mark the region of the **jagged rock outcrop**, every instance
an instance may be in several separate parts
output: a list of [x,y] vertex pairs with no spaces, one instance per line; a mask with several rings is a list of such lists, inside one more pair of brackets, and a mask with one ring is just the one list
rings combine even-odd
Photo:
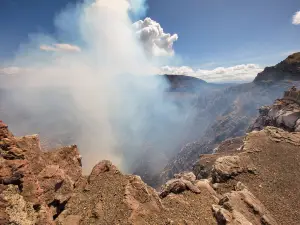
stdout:
[[[26,148],[19,148],[19,139],[15,139],[7,129],[6,125],[0,122],[0,155],[1,153],[0,162],[0,186],[1,194],[0,192],[1,209],[0,207],[1,223],[5,224],[53,224],[51,212],[43,198],[43,191],[40,187],[38,179],[35,175],[34,166],[31,165],[30,160],[34,154],[35,148],[38,144],[36,136],[26,137],[22,139],[24,145],[31,146],[34,148],[29,153]],[[33,160],[37,162],[40,157],[36,156],[37,160]]]
[[286,99],[279,99],[275,101],[273,105],[269,106],[264,106],[259,109],[260,116],[259,114],[259,116],[253,124],[249,127],[249,131],[257,130],[261,130],[266,126],[273,126],[281,128],[290,131],[300,132],[300,107],[299,103]]
[[[89,176],[82,175],[81,158],[75,145],[48,152],[41,151],[38,136],[14,137],[9,131],[6,125],[0,122],[0,224],[16,224],[20,225],[49,224],[75,225],[80,224],[208,224],[217,224],[211,211],[211,205],[216,203],[215,197],[209,194],[209,190],[203,185],[198,188],[204,195],[196,195],[190,191],[199,187],[186,185],[191,188],[178,195],[170,194],[163,199],[159,198],[159,193],[144,183],[138,176],[124,175],[109,161],[102,161],[95,166]],[[190,176],[181,175],[182,179],[194,179],[191,173]]]
[[300,52],[293,54],[289,56],[284,60],[278,64],[272,67],[266,67],[262,72],[258,74],[254,81],[256,83],[266,82],[270,81],[272,82],[282,80],[300,80]]
[[234,177],[243,172],[247,170],[248,163],[248,159],[246,159],[242,158],[237,155],[233,155],[235,156],[225,156],[217,158],[213,166],[211,171],[213,180],[215,184],[216,183],[223,182]]

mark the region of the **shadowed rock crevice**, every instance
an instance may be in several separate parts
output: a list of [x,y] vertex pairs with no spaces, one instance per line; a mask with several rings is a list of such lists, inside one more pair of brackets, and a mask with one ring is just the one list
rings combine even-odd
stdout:
[[49,208],[54,208],[55,210],[55,214],[53,216],[53,220],[55,220],[65,209],[65,207],[67,203],[67,201],[61,202],[60,201],[56,199],[57,200],[55,200],[49,204],[48,205]]

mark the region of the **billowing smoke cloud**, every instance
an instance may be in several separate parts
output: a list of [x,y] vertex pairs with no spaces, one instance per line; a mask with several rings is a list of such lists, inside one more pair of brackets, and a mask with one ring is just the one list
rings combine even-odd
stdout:
[[295,25],[300,25],[300,11],[299,11],[294,14],[292,23]]
[[144,20],[140,20],[134,23],[133,25],[136,30],[136,33],[143,45],[148,54],[152,56],[172,56],[174,53],[173,46],[174,42],[178,40],[178,35],[176,34],[170,35],[172,34],[166,33],[165,33],[163,29],[159,23],[155,21],[150,18],[145,18]]
[[[134,162],[147,147],[151,146],[152,156],[159,159],[162,152],[171,151],[180,145],[184,136],[182,132],[186,123],[186,111],[175,104],[165,92],[167,85],[161,76],[147,76],[156,72],[156,67],[149,59],[143,48],[143,44],[149,45],[146,49],[154,55],[173,54],[172,45],[178,36],[165,34],[159,24],[148,18],[144,21],[139,21],[135,25],[143,43],[139,42],[128,13],[132,8],[135,14],[141,14],[145,8],[144,0],[98,0],[91,3],[86,3],[69,8],[61,13],[55,20],[58,35],[52,36],[44,34],[31,35],[31,42],[22,45],[16,59],[10,64],[22,71],[13,82],[1,83],[10,93],[5,106],[9,113],[6,120],[14,132],[20,135],[30,132],[39,133],[47,139],[61,139],[70,138],[71,142],[79,145],[83,159],[84,167],[88,170],[98,161],[104,159],[110,159],[123,170],[130,171]],[[12,66],[9,71],[16,72]]]
[[132,13],[134,17],[139,18],[143,17],[146,13],[148,7],[146,3],[146,0],[129,0],[130,6],[130,10]]
[[205,70],[201,69],[195,70],[191,68],[186,66],[178,67],[174,67],[166,66],[162,67],[160,73],[165,74],[183,75],[187,75],[194,76],[209,82],[234,82],[238,81],[242,82],[247,81],[252,81],[258,73],[262,71],[263,70],[259,65],[253,64],[240,64],[242,65],[238,65],[230,67],[220,67],[210,70]]

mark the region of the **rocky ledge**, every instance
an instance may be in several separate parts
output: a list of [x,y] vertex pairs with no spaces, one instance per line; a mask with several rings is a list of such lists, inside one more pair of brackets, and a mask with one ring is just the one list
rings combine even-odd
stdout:
[[259,109],[259,116],[256,120],[253,125],[250,126],[249,131],[257,130],[261,130],[266,126],[272,126],[281,128],[288,131],[295,132],[300,132],[300,107],[299,103],[292,101],[294,100],[284,99],[279,99],[275,101],[273,105],[269,106],[264,106]]
[[[299,160],[300,156],[300,133],[290,133],[280,129],[268,127],[261,131],[250,133],[241,144],[244,146],[238,151],[233,151],[228,155],[224,152],[208,156],[204,162],[200,162],[207,171],[206,179],[198,179],[192,172],[178,174],[158,191],[148,186],[137,176],[122,174],[110,161],[102,161],[95,166],[89,176],[82,176],[81,157],[76,146],[69,146],[49,152],[43,152],[40,147],[38,136],[14,137],[9,131],[7,126],[0,122],[0,224],[18,224],[22,225],[41,224],[55,224],[68,225],[91,224],[201,224],[266,224],[270,225],[281,224],[296,224],[300,221],[298,188],[300,184]],[[210,164],[204,164],[209,161],[211,156]]]

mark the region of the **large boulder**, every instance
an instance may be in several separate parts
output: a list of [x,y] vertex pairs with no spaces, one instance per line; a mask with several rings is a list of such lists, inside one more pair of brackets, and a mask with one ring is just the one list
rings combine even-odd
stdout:
[[291,130],[293,130],[295,129],[297,120],[300,119],[300,111],[288,111],[286,112],[285,112],[276,118],[276,121],[279,126],[282,125],[286,127]]
[[160,195],[161,198],[164,198],[171,193],[178,194],[187,190],[189,190],[193,192],[194,193],[199,194],[200,192],[199,188],[195,185],[196,180],[196,176],[191,172],[186,172],[188,173],[184,173],[176,174],[174,177],[176,178],[170,180],[164,185],[163,186]]
[[239,156],[225,156],[218,158],[213,165],[212,174],[213,181],[216,183],[221,182],[223,182],[245,171],[245,164],[241,159]]
[[275,101],[273,105],[269,106],[265,106],[259,109],[260,114],[253,124],[249,127],[248,131],[257,131],[261,130],[265,127],[268,126],[272,126],[276,127],[281,128],[288,131],[294,131],[299,132],[300,128],[297,122],[300,118],[300,105],[290,100],[284,99],[279,99]]

